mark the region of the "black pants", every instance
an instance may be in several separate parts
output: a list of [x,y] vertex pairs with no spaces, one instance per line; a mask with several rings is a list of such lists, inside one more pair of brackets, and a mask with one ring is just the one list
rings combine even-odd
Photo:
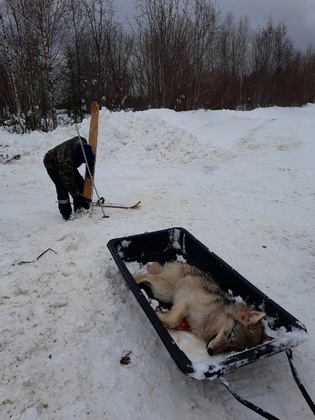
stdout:
[[[57,195],[58,205],[59,210],[62,216],[69,216],[72,212],[72,210],[69,198],[69,194],[66,188],[63,183],[59,173],[57,170],[51,169],[46,167],[47,172],[50,177],[54,183],[56,188]],[[76,168],[74,171],[74,178],[79,191],[81,193],[83,192],[84,182],[83,178]]]

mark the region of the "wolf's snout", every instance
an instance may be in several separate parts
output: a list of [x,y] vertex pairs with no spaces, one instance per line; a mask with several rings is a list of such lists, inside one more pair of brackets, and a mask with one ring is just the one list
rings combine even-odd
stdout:
[[211,348],[207,348],[207,351],[210,356],[213,356],[213,350]]
[[215,355],[214,354],[213,348],[212,348],[211,344],[213,341],[217,336],[217,334],[216,334],[212,336],[209,340],[206,346],[208,354],[211,356]]

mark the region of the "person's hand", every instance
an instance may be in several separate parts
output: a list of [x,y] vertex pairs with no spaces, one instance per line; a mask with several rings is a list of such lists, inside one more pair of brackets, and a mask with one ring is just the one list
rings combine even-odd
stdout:
[[88,210],[90,207],[92,199],[91,201],[89,198],[83,197],[83,195],[81,195],[76,199],[77,203],[78,208],[79,207],[83,207],[83,208]]

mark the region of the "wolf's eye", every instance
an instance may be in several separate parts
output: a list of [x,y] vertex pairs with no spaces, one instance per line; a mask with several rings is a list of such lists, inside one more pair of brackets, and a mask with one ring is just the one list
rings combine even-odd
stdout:
[[206,347],[208,348],[208,346],[212,340],[214,340],[216,338],[217,334],[215,334],[212,338],[211,337],[207,343]]
[[230,331],[228,334],[227,339],[230,340],[234,335],[234,329],[235,325]]
[[227,337],[228,340],[232,338],[231,337],[233,336],[233,331],[230,331]]

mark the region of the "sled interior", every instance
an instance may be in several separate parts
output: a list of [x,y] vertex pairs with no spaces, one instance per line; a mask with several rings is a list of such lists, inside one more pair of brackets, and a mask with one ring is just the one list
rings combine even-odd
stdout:
[[[136,298],[172,357],[182,372],[198,379],[213,379],[220,375],[236,369],[244,365],[252,363],[296,346],[308,339],[306,328],[298,320],[263,293],[204,245],[186,230],[179,227],[174,227],[168,229],[110,240],[107,245],[116,263]],[[220,359],[220,362],[207,362],[200,373],[200,366],[196,366],[178,346],[155,313],[143,292],[134,280],[132,275],[127,266],[131,262],[136,262],[144,264],[151,261],[156,261],[162,264],[178,259],[178,257],[183,258],[190,264],[211,275],[224,291],[232,291],[234,297],[240,296],[244,301],[257,309],[266,311],[268,323],[272,330],[286,331],[282,335],[260,345],[237,353],[230,353]]]

